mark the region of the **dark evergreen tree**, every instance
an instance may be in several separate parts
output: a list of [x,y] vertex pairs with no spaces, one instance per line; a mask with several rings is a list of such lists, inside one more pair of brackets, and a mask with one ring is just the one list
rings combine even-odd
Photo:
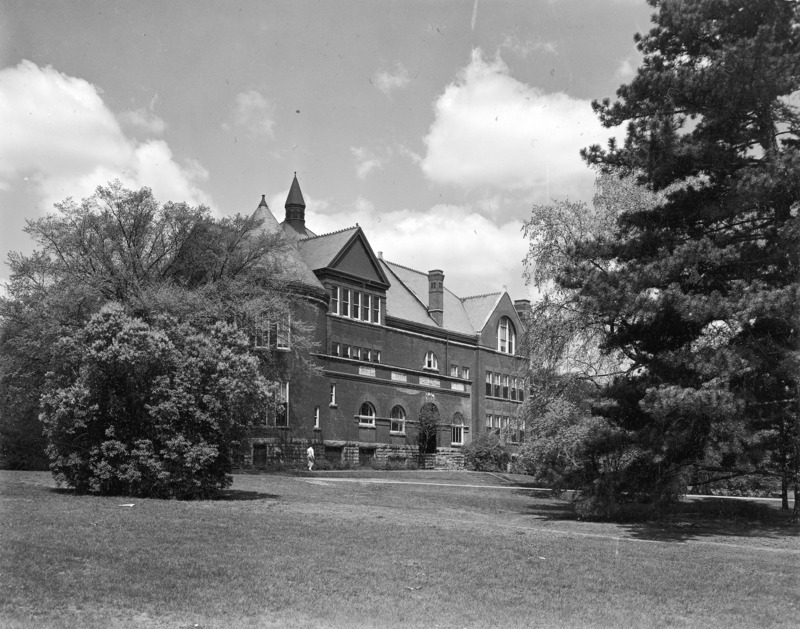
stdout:
[[634,176],[652,192],[667,191],[659,204],[622,211],[613,233],[578,244],[558,278],[561,286],[578,294],[582,308],[605,326],[604,349],[621,353],[628,361],[628,372],[605,388],[611,402],[603,413],[627,434],[625,473],[616,478],[617,490],[669,497],[677,492],[695,464],[726,475],[750,472],[775,473],[797,488],[800,294],[800,118],[797,105],[800,86],[800,5],[794,0],[648,0],[656,9],[652,31],[635,39],[644,59],[634,79],[617,90],[618,100],[592,103],[602,122],[609,127],[628,123],[623,145],[610,140],[607,150],[595,145],[581,152],[586,160],[603,171]]

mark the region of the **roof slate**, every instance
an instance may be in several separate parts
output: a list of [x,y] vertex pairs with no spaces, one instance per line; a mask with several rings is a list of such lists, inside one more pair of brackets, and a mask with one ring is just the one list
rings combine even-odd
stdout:
[[502,292],[493,293],[462,298],[461,301],[463,308],[467,315],[475,332],[478,333],[483,329],[490,316],[499,303],[504,293]]
[[313,270],[323,269],[329,266],[333,260],[349,241],[359,228],[356,226],[339,231],[321,235],[301,240],[297,242],[299,251],[307,265]]
[[[388,269],[399,282],[392,282],[390,288],[387,292],[387,314],[397,317],[428,325],[437,325],[428,312],[429,299],[428,278],[427,273],[414,270],[397,264],[382,260],[384,267]],[[460,299],[445,287],[444,292],[443,324],[442,328],[465,334],[473,335],[477,332],[472,325]]]

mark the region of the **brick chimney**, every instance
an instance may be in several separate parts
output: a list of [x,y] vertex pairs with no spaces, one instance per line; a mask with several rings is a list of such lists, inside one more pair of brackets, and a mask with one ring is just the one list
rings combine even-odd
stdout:
[[428,271],[429,291],[428,312],[440,328],[443,324],[443,318],[444,310],[443,299],[444,287],[443,289],[444,273],[440,270],[432,270]]
[[526,299],[519,299],[514,301],[514,306],[517,313],[521,321],[525,323],[529,314],[531,310],[531,304],[530,300]]

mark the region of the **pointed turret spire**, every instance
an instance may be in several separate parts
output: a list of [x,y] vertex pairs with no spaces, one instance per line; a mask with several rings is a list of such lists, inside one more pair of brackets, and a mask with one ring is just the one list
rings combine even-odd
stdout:
[[305,223],[305,204],[295,171],[294,176],[285,205],[286,214],[285,221],[294,227],[303,227]]

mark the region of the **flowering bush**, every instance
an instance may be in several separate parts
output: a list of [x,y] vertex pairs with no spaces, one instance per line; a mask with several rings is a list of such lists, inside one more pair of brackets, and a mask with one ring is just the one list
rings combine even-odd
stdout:
[[177,498],[205,497],[231,484],[232,448],[244,429],[265,411],[270,387],[259,371],[257,359],[249,355],[246,337],[227,324],[215,324],[204,331],[166,316],[149,323],[127,315],[121,306],[112,304],[106,306],[84,327],[58,343],[63,359],[57,371],[49,372],[42,402],[42,417],[48,442],[47,450],[56,479],[79,492]]

